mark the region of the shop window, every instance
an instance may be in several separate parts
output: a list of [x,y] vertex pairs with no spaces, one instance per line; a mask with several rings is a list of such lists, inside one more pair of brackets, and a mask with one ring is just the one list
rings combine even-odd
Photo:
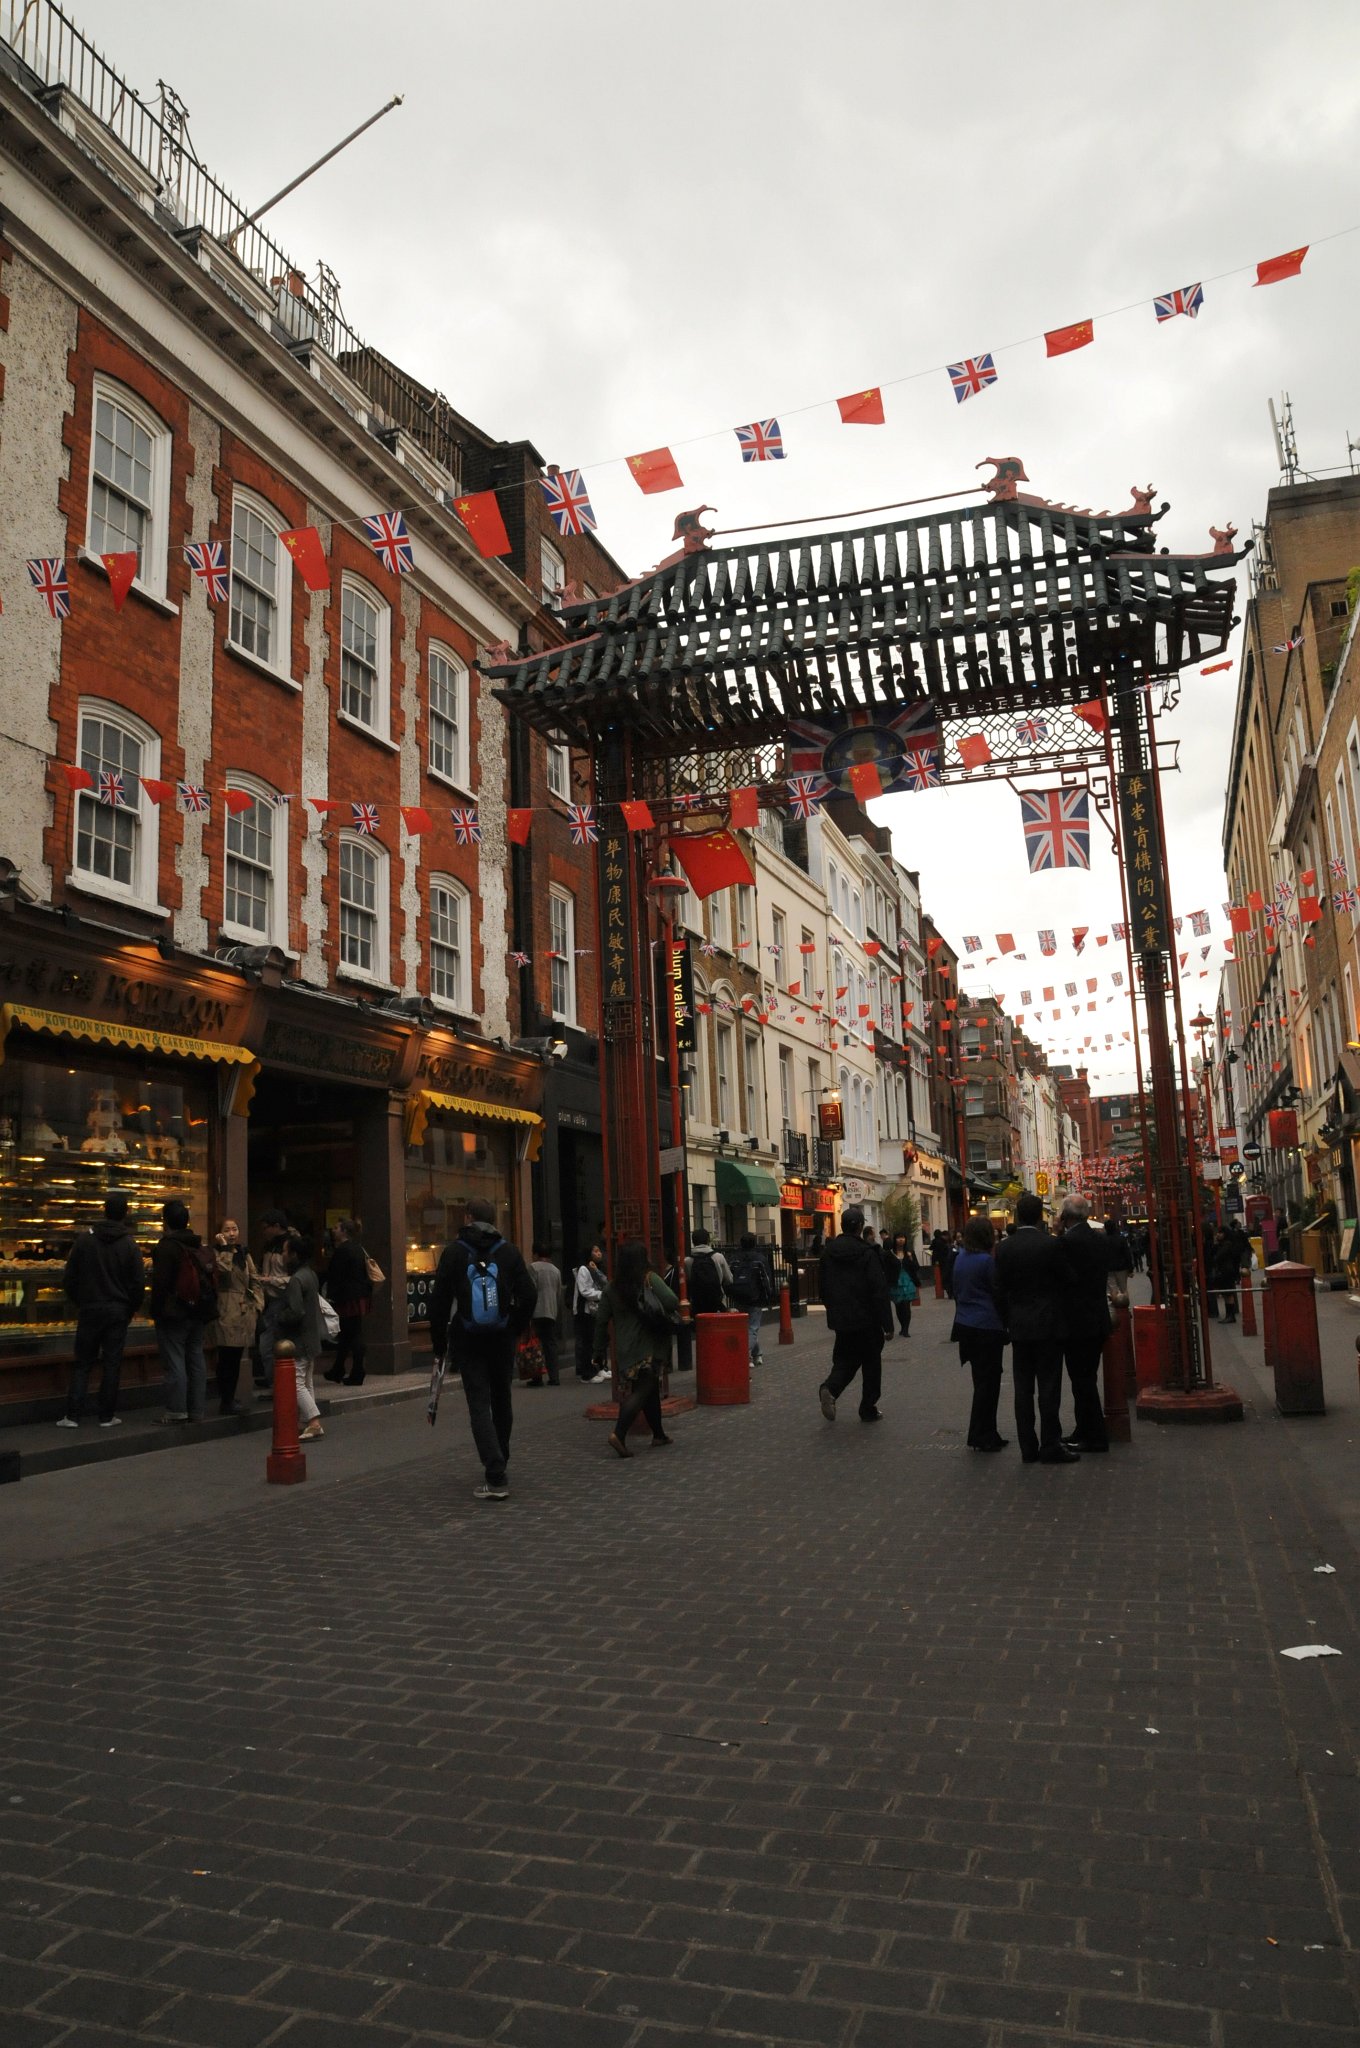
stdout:
[[719,1127],[730,1131],[733,1094],[734,1064],[733,1031],[727,1024],[719,1024],[716,1029],[717,1118]]
[[470,1010],[467,951],[470,937],[469,904],[468,891],[447,877],[434,877],[430,882],[429,937],[428,950],[431,997],[464,1013]]
[[83,886],[152,908],[156,903],[157,812],[148,803],[140,779],[159,775],[159,739],[150,728],[120,708],[93,702],[81,707],[79,726],[79,764],[93,779],[93,789],[79,791],[74,802],[74,869]]
[[553,889],[549,895],[551,1008],[554,1019],[570,1024],[576,1023],[575,922],[575,899],[563,890]]
[[347,833],[341,836],[339,847],[340,918],[339,951],[341,966],[357,974],[384,982],[388,975],[387,925],[387,883],[385,854],[369,841]]
[[413,1321],[427,1318],[430,1281],[447,1243],[458,1234],[469,1202],[482,1198],[493,1202],[500,1227],[509,1234],[512,1218],[511,1200],[515,1179],[515,1135],[507,1130],[456,1127],[443,1112],[430,1116],[420,1149],[407,1154],[405,1181],[407,1298]]
[[251,796],[250,807],[226,813],[223,927],[231,933],[264,943],[286,945],[286,812],[277,808],[276,794],[265,786],[238,776],[228,777],[228,788]]
[[291,577],[285,550],[278,536],[286,523],[261,500],[239,490],[233,495],[229,643],[286,679],[290,671]]
[[466,790],[469,785],[469,690],[467,666],[446,648],[431,644],[427,658],[429,721],[429,772]]
[[146,589],[163,595],[165,588],[171,434],[162,421],[122,387],[95,380],[87,544],[91,553],[137,552],[138,580]]
[[570,771],[570,752],[567,745],[559,743],[549,743],[547,747],[547,787],[551,794],[565,801],[569,799],[571,790]]
[[341,585],[341,712],[344,717],[381,738],[388,737],[388,702],[390,646],[389,611],[366,587],[347,577]]
[[[9,1041],[0,1075],[0,1341],[29,1353],[70,1348],[76,1311],[62,1290],[62,1272],[74,1237],[102,1218],[105,1196],[116,1191],[128,1196],[130,1226],[147,1255],[161,1230],[160,1205],[175,1196],[187,1202],[195,1228],[209,1231],[209,1133],[218,1110],[215,1073],[195,1066],[176,1070],[106,1049],[83,1056],[74,1050],[28,1054],[15,1034]],[[145,1304],[137,1320],[134,1341],[147,1341]]]

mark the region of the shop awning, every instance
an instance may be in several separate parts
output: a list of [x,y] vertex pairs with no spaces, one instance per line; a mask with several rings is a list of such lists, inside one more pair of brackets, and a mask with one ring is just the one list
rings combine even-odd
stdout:
[[716,1161],[715,1188],[718,1203],[778,1207],[780,1199],[779,1186],[770,1174],[762,1169],[742,1162],[720,1158]]
[[108,1020],[84,1018],[21,1004],[0,1005],[0,1062],[4,1057],[4,1047],[9,1031],[15,1025],[51,1035],[154,1052],[172,1056],[234,1064],[254,1063],[257,1057],[248,1047],[147,1029]]
[[408,1150],[423,1143],[428,1118],[431,1113],[442,1113],[461,1117],[468,1121],[499,1123],[522,1127],[530,1133],[529,1159],[537,1159],[544,1129],[544,1119],[539,1113],[478,1098],[463,1097],[436,1091],[420,1091],[408,1099],[406,1139]]

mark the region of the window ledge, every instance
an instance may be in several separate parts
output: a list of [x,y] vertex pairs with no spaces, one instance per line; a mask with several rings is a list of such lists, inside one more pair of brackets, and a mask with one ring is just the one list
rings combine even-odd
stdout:
[[477,800],[476,793],[469,780],[460,780],[430,766],[426,766],[425,773],[429,779],[468,799],[475,804]]
[[254,653],[228,638],[225,643],[225,650],[233,659],[252,669],[281,687],[299,694],[303,686],[289,674],[282,673]]
[[114,885],[105,884],[101,879],[71,867],[66,874],[66,886],[82,894],[93,896],[104,902],[117,904],[150,917],[168,918],[173,914],[167,907],[145,899]]
[[342,710],[338,710],[336,714],[337,723],[342,725],[384,750],[394,754],[401,752],[399,743],[365,725],[361,721]]
[[476,1020],[468,1007],[440,996],[432,995],[428,999],[441,1016],[447,1017],[454,1021],[476,1027]]
[[345,963],[338,963],[334,969],[336,981],[352,982],[357,985],[384,994],[393,995],[400,993],[397,985]]
[[[128,593],[152,609],[167,617],[179,617],[181,607],[151,589],[138,578],[134,578]],[[108,572],[99,555],[83,544],[78,547],[77,558],[80,563],[108,581]]]
[[234,945],[267,946],[283,954],[289,960],[296,963],[302,955],[275,938],[233,925],[224,919],[219,927],[220,940]]

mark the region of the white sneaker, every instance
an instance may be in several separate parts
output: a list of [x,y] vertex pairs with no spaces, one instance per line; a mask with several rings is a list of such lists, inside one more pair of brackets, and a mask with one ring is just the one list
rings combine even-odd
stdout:
[[122,1426],[122,1418],[116,1415],[106,1420],[101,1420],[98,1426],[102,1429],[110,1429],[118,1426]]
[[489,1483],[485,1483],[474,1490],[474,1499],[502,1501],[509,1498],[508,1486],[494,1486]]
[[76,1429],[80,1427],[79,1423],[76,1419],[64,1416],[57,1421],[56,1426],[67,1429]]
[[592,1376],[591,1383],[597,1384],[607,1382],[611,1379],[610,1373],[606,1371],[601,1371]]

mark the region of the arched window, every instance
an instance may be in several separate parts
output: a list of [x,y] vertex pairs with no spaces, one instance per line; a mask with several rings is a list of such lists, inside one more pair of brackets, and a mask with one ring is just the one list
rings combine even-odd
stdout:
[[430,773],[466,791],[469,786],[469,689],[467,665],[448,647],[432,642],[427,654],[428,722],[428,757]]
[[233,491],[229,626],[228,643],[286,680],[291,680],[291,563],[279,537],[287,524],[267,502],[238,487]]
[[159,812],[146,797],[141,778],[160,776],[160,739],[151,727],[121,707],[92,698],[80,703],[77,760],[92,779],[92,788],[78,792],[73,805],[73,871],[81,887],[147,908],[156,908]]
[[385,740],[389,734],[390,650],[390,610],[370,586],[347,574],[341,581],[341,621],[340,706],[342,718]]
[[223,928],[227,935],[258,943],[287,947],[287,808],[279,805],[276,791],[254,778],[228,771],[226,789],[252,799],[246,807],[227,807],[224,835]]
[[352,974],[385,983],[389,975],[388,922],[389,916],[387,854],[372,838],[342,831],[339,842],[339,959],[342,968]]
[[432,874],[429,885],[428,952],[430,984],[429,991],[432,1000],[466,1014],[470,1013],[470,950],[471,934],[469,890],[449,875]]
[[165,591],[171,445],[171,429],[139,398],[119,384],[98,376],[94,382],[87,539],[90,554],[134,552],[138,555],[137,581],[146,589],[162,597]]

